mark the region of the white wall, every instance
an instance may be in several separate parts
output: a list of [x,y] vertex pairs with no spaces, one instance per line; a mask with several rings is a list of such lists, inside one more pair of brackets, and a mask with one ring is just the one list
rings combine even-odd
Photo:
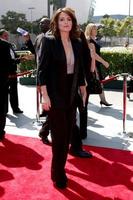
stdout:
[[[31,19],[31,10],[27,8],[33,7],[36,8],[32,10],[32,20],[35,20],[40,18],[45,15],[47,15],[47,0],[0,0],[0,15],[5,15],[8,10],[26,14],[27,19],[30,21]],[[67,6],[71,7],[76,11],[76,15],[79,23],[83,23],[87,21],[88,17],[89,9],[91,0],[67,0]]]
[[87,22],[89,13],[89,11],[91,0],[67,0],[67,6],[68,6],[74,9],[76,14],[76,16],[78,20],[79,23],[81,24]]

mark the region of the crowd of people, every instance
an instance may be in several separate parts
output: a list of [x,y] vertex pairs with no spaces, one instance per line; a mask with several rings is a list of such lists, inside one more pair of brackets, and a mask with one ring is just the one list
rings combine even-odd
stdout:
[[[41,32],[37,37],[34,44],[33,44],[29,34],[22,36],[28,49],[35,55],[37,68],[37,91],[42,99],[42,103],[43,111],[42,115],[46,115],[46,120],[43,124],[39,132],[39,134],[44,144],[50,144],[52,147],[51,178],[56,187],[63,189],[67,187],[68,180],[65,169],[68,153],[74,156],[85,158],[91,158],[94,156],[89,152],[87,152],[83,149],[82,140],[87,137],[87,111],[90,92],[89,91],[90,74],[94,74],[101,84],[102,90],[99,95],[100,99],[100,105],[111,106],[112,104],[108,103],[105,97],[103,86],[100,81],[104,79],[101,70],[101,64],[107,68],[109,67],[109,63],[102,58],[100,54],[100,46],[97,40],[97,28],[95,24],[91,23],[88,24],[84,32],[80,28],[76,18],[75,11],[69,7],[65,7],[57,10],[54,14],[51,20],[48,18],[43,18],[39,23]],[[16,75],[17,65],[23,59],[17,57],[11,45],[8,41],[8,31],[2,29],[0,32],[0,46],[1,66],[5,66],[0,68],[0,89],[1,93],[0,104],[0,140],[2,141],[5,136],[6,115],[8,111],[8,95],[10,95],[10,102],[14,113],[22,113],[19,107],[17,88],[17,76],[13,79],[9,78],[9,75]],[[77,108],[79,112],[80,117],[79,124],[78,126],[76,116]],[[52,141],[48,139],[49,132],[50,132]]]

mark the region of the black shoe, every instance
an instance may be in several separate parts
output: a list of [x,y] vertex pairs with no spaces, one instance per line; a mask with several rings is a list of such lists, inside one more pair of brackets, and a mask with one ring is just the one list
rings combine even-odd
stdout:
[[61,189],[65,189],[67,186],[67,182],[64,180],[60,181],[57,181],[54,183],[57,188]]
[[107,102],[101,101],[100,102],[101,107],[103,105],[107,106],[111,106],[113,105]]
[[24,112],[21,110],[19,109],[21,108],[16,108],[18,109],[14,109],[13,112],[14,113],[20,114]]
[[84,150],[82,150],[74,151],[70,149],[70,152],[69,153],[73,156],[83,158],[92,158],[93,156],[91,153]]
[[4,140],[5,136],[5,131],[2,131],[2,134],[0,131],[0,141]]
[[65,189],[67,187],[68,179],[65,173],[62,177],[63,178],[61,178],[58,180],[56,180],[52,175],[52,179],[53,181],[55,186],[60,189]]
[[47,138],[49,134],[49,130],[46,130],[42,127],[39,132],[39,137],[42,138]]
[[130,101],[130,93],[127,93],[127,97]]
[[48,145],[52,145],[52,142],[47,138],[49,137],[41,137],[41,139],[43,143]]

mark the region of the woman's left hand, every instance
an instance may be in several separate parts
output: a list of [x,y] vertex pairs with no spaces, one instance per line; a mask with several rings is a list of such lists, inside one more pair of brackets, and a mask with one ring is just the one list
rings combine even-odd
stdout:
[[50,99],[48,95],[44,95],[46,96],[43,95],[43,96],[42,108],[47,111],[49,111],[51,107],[51,103]]
[[80,86],[80,91],[82,98],[84,108],[85,107],[86,97],[87,97],[86,86]]
[[105,62],[103,63],[106,68],[109,68],[109,63],[107,61],[103,61]]

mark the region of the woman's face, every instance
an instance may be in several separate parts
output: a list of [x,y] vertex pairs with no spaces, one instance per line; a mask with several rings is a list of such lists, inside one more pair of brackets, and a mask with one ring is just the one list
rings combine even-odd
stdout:
[[63,12],[61,13],[60,14],[58,20],[58,27],[60,32],[70,32],[72,28],[72,21],[71,17],[67,14]]
[[97,34],[97,27],[95,26],[92,27],[91,36],[96,36]]

